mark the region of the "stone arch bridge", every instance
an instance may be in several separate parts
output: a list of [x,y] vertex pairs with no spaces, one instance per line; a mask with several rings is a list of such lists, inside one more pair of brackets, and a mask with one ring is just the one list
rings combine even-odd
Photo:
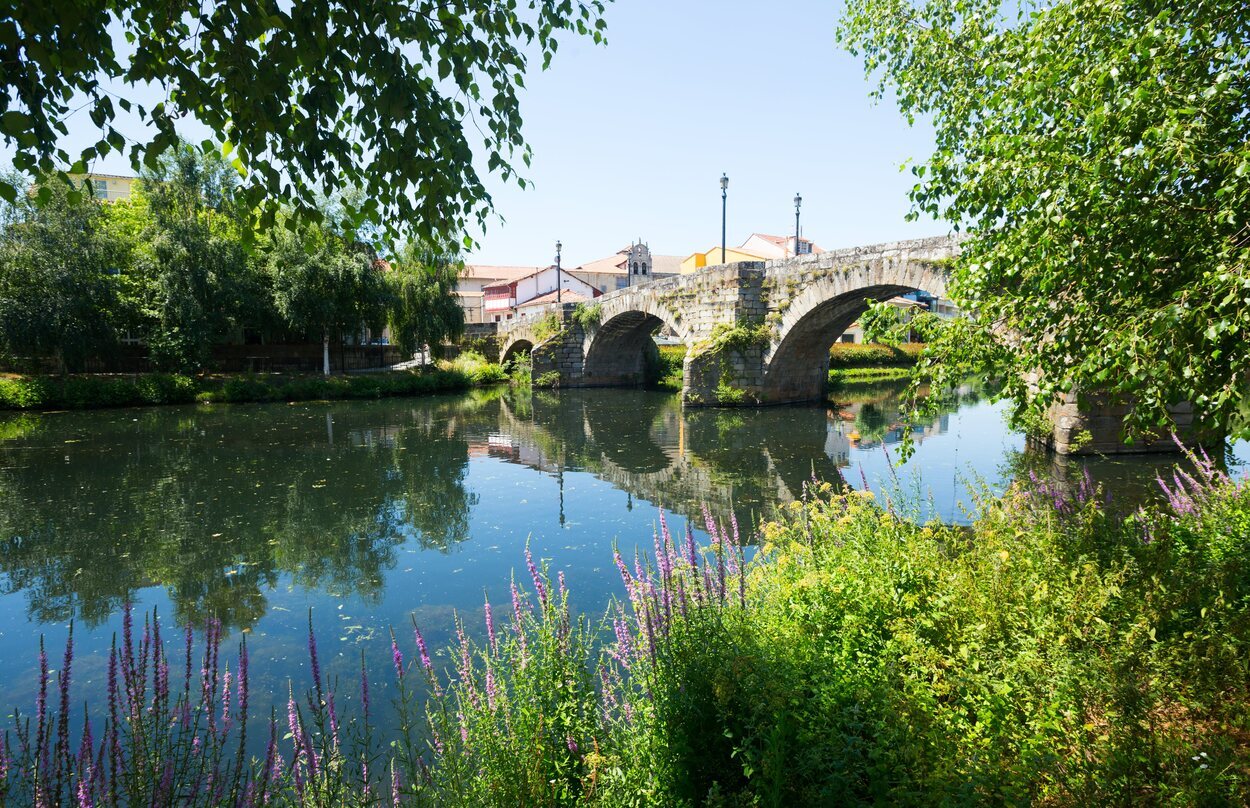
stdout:
[[941,297],[947,292],[944,262],[958,252],[956,239],[939,237],[866,246],[767,262],[743,262],[714,267],[605,294],[588,307],[554,303],[528,317],[499,326],[501,359],[505,361],[522,352],[530,352],[534,378],[558,379],[561,387],[636,386],[644,382],[649,352],[655,351],[652,335],[665,327],[687,346],[681,399],[688,405],[776,404],[823,399],[832,343],[868,308],[868,303],[919,290]]

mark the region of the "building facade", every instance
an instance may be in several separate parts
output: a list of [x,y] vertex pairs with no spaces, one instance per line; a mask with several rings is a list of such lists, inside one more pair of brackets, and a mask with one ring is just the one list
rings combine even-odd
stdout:
[[483,300],[483,313],[486,322],[505,322],[517,318],[550,302],[580,302],[593,299],[603,293],[568,271],[549,266],[510,280],[505,280],[486,285],[482,288]]
[[[682,274],[693,272],[708,266],[747,261],[763,261],[788,258],[795,256],[795,238],[757,233],[753,233],[739,247],[725,247],[723,261],[721,257],[721,247],[717,245],[705,251],[692,253],[681,261],[679,269]],[[825,251],[807,239],[798,239],[798,254],[818,254]]]

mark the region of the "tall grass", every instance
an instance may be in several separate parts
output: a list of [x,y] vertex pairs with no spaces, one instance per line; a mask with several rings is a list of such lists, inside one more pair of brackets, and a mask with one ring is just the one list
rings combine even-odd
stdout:
[[[707,546],[670,532],[662,516],[648,555],[615,553],[623,594],[598,626],[572,611],[562,576],[552,577],[525,551],[526,582],[485,603],[482,640],[459,624],[448,673],[436,667],[417,624],[392,633],[390,651],[398,697],[386,705],[371,703],[367,675],[345,696],[321,676],[315,636],[308,636],[310,678],[279,714],[244,720],[256,708],[247,689],[247,647],[226,663],[218,628],[210,625],[195,656],[189,632],[168,652],[155,616],[134,632],[127,608],[122,639],[110,655],[104,725],[70,727],[72,639],[55,680],[42,653],[38,703],[32,718],[19,714],[6,740],[0,784],[6,804],[142,805],[836,805],[870,802],[910,805],[1021,804],[1245,804],[1250,756],[1250,485],[1228,479],[1204,456],[1160,483],[1163,503],[1125,519],[1112,517],[1089,479],[1070,487],[1034,479],[982,504],[982,516],[969,528],[914,524],[896,516],[896,504],[814,482],[778,521],[762,525],[757,549],[746,548],[734,522],[722,527],[706,514]],[[263,758],[244,755],[244,730],[264,732],[268,751]],[[381,710],[393,711],[394,734],[379,732]]]

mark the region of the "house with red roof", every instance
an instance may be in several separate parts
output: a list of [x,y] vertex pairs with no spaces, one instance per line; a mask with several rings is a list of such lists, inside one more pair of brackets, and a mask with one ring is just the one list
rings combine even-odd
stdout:
[[599,290],[567,271],[552,265],[509,280],[503,280],[482,286],[483,302],[483,314],[486,322],[505,322],[533,312],[547,303],[588,301],[603,294]]

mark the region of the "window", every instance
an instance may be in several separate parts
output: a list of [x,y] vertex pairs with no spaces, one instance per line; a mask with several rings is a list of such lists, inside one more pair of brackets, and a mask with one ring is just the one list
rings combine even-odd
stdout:
[[636,262],[632,263],[631,268],[632,274],[638,274],[638,264],[639,263]]
[[645,262],[644,261],[641,265],[641,274],[646,276],[647,272],[647,266]]
[[106,180],[101,180],[97,179],[92,181],[94,194],[97,199],[106,200],[108,197],[108,185]]
[[623,289],[627,287],[628,283],[628,278],[626,277],[616,278],[616,289]]
[[501,321],[501,315],[495,315],[493,320],[497,323]]
[[607,284],[601,284],[600,287],[600,291],[605,293],[608,291],[607,288]]
[[846,343],[854,343],[854,335],[847,333],[842,335],[841,342]]

